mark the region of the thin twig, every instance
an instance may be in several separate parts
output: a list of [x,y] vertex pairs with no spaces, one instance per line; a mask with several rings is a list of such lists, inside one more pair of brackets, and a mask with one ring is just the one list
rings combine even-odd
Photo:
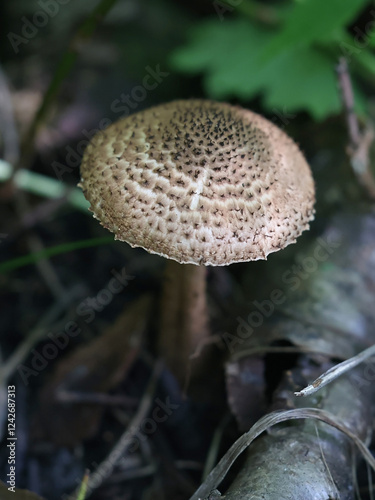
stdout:
[[[47,286],[57,301],[61,301],[66,292],[59,278],[52,265],[46,258],[36,261],[36,268]],[[31,212],[26,194],[22,191],[17,191],[15,194],[15,210],[20,221],[24,219],[25,215]],[[30,234],[26,233],[26,243],[31,254],[45,250],[44,245],[42,241],[37,234]]]
[[[116,0],[101,0],[91,13],[85,20],[76,33],[57,67],[55,73],[43,99],[42,103],[35,116],[26,134],[21,146],[21,152],[18,160],[13,169],[12,176],[14,176],[20,167],[24,166],[29,167],[35,148],[35,137],[40,126],[43,122],[60,89],[63,82],[71,70],[78,57],[79,51],[83,43],[89,39],[100,22],[116,2]],[[57,300],[60,300],[65,293],[64,288],[60,281],[58,276],[53,267],[48,260],[41,260],[36,263],[39,272],[47,285]],[[16,189],[15,200],[15,206],[18,217],[22,220],[26,214],[30,212],[28,200],[24,192]],[[32,252],[37,246],[40,251],[43,247],[43,244],[36,234],[32,237],[27,238],[28,246]],[[9,181],[9,186],[14,187],[13,177]]]
[[122,406],[134,408],[137,404],[137,399],[122,395],[113,395],[105,393],[93,392],[87,392],[87,393],[63,389],[59,389],[56,394],[56,400],[63,403],[68,403],[79,404],[86,403],[99,405],[118,406]]
[[322,461],[326,469],[327,473],[327,475],[331,481],[332,489],[336,491],[335,492],[338,499],[339,497],[339,492],[335,483],[334,479],[333,479],[331,471],[326,460],[319,433],[318,427],[316,422],[314,422],[314,426],[321,455]]
[[[3,108],[3,113],[5,113],[3,128],[7,128],[9,130],[4,137],[7,141],[7,147],[4,152],[8,155],[6,158],[9,162],[19,160],[19,140],[15,123],[13,109],[11,105],[10,92],[7,87],[7,83],[0,71],[0,96],[4,102],[8,99],[6,104]],[[41,260],[36,263],[39,272],[55,297],[58,301],[64,295],[65,291],[58,277],[49,261],[45,260]],[[21,191],[17,191],[15,195],[15,208],[20,220],[22,220],[23,216],[29,212],[29,206],[25,193]],[[37,251],[43,249],[43,244],[37,235],[27,235],[26,240],[31,252]]]
[[4,146],[4,150],[3,154],[4,160],[12,164],[18,163],[19,159],[20,151],[19,138],[14,116],[11,95],[6,77],[0,66],[0,110],[1,114],[0,119],[0,125]]
[[[88,480],[86,498],[88,498],[102,483],[106,479],[111,475],[116,465],[125,453],[128,447],[132,441],[135,433],[139,428],[143,421],[147,416],[151,408],[157,382],[163,366],[161,362],[156,362],[149,384],[143,396],[137,411],[126,430],[117,443],[108,455],[91,475]],[[76,493],[71,496],[70,500],[75,500]]]
[[372,480],[372,471],[369,465],[367,464],[366,463],[367,470],[368,482],[369,486],[369,490],[370,500],[374,500],[374,490]]
[[139,478],[143,478],[153,476],[157,471],[157,464],[149,464],[136,468],[131,468],[128,470],[123,471],[113,474],[110,481],[116,484],[127,481],[132,480]]
[[26,339],[22,342],[8,359],[4,362],[0,354],[0,442],[3,436],[6,413],[6,387],[8,382],[16,370],[28,356],[32,348],[45,336],[47,328],[59,317],[61,313],[71,301],[77,298],[78,286],[66,294],[63,300],[56,302],[51,308],[42,318],[30,333]]
[[338,364],[331,368],[302,390],[298,392],[294,392],[295,396],[308,396],[315,393],[323,387],[328,384],[355,367],[362,363],[369,358],[375,355],[375,344],[363,351],[357,355],[343,362]]
[[[266,345],[253,347],[249,345],[247,348],[235,353],[231,356],[231,363],[253,355],[258,354],[281,353],[279,354],[293,353],[302,354],[300,353],[309,354],[314,354],[327,357],[332,354],[325,352],[320,349],[314,349],[313,347],[297,346],[270,346]],[[341,355],[336,357],[341,358]]]
[[[53,265],[49,259],[44,257],[36,261],[35,264],[40,274],[43,278],[50,291],[51,291],[56,300],[61,300],[67,292],[65,288],[61,282],[59,277]],[[45,246],[41,239],[37,234],[33,233],[27,236],[28,248],[32,254],[43,252],[45,250]]]
[[222,338],[220,334],[214,334],[209,337],[201,339],[197,345],[193,353],[189,356],[189,360],[193,360],[199,358],[204,348],[209,345],[217,345],[221,343],[222,343]]
[[364,132],[360,131],[358,120],[354,110],[354,96],[346,58],[340,57],[338,66],[336,67],[342,100],[345,111],[350,144],[348,148],[348,152],[353,170],[359,182],[367,192],[368,196],[374,200],[375,198],[375,180],[370,167],[370,149],[375,137],[374,129],[368,123]]
[[219,453],[219,450],[225,428],[231,420],[232,416],[231,414],[226,414],[216,429],[214,433],[208,453],[206,459],[202,476],[202,480],[204,480],[213,468],[217,460],[217,457]]
[[338,80],[341,92],[342,100],[345,110],[350,142],[353,149],[357,148],[359,146],[361,139],[361,134],[357,117],[354,108],[354,98],[352,86],[349,73],[347,61],[344,57],[340,57],[336,70],[338,75]]
[[0,370],[0,380],[8,380],[13,374],[17,368],[27,357],[30,353],[31,349],[45,336],[47,328],[56,320],[69,304],[78,298],[83,293],[80,286],[70,290],[64,295],[60,301],[55,302],[51,308],[44,315],[37,324],[30,332],[26,339],[21,343],[13,353],[1,367]]

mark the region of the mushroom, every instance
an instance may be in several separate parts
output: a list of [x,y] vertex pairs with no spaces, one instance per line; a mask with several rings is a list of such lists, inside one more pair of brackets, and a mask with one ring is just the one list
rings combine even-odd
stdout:
[[181,380],[186,370],[188,357],[208,333],[205,281],[205,266],[219,266],[262,259],[294,242],[314,217],[314,184],[309,166],[295,143],[274,124],[257,114],[238,106],[206,100],[180,100],[150,108],[117,121],[95,136],[85,151],[81,166],[81,187],[95,217],[120,240],[170,259],[167,269],[159,346],[169,365]]

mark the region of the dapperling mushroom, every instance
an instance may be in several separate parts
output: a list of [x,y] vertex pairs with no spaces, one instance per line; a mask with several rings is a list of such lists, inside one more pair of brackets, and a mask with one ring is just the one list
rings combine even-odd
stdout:
[[314,185],[310,169],[298,147],[283,131],[261,116],[238,106],[206,100],[193,99],[176,101],[151,108],[117,121],[95,136],[85,151],[81,166],[81,187],[95,217],[120,240],[168,258],[167,277],[164,290],[159,348],[167,363],[181,381],[185,375],[189,356],[208,334],[208,318],[206,302],[206,266],[217,266],[262,259],[294,242],[314,217]]

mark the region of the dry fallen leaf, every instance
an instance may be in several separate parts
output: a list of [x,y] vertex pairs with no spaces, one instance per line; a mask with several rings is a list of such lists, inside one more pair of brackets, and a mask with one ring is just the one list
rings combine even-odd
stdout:
[[142,337],[146,324],[150,302],[149,297],[144,297],[130,305],[104,333],[90,342],[81,346],[57,364],[55,371],[50,380],[42,390],[40,395],[38,412],[34,420],[33,429],[33,439],[38,440],[47,440],[59,445],[68,446],[74,446],[83,440],[95,435],[104,409],[103,405],[94,404],[89,402],[75,403],[62,401],[61,394],[72,392],[88,395],[105,394],[123,380],[138,355]]

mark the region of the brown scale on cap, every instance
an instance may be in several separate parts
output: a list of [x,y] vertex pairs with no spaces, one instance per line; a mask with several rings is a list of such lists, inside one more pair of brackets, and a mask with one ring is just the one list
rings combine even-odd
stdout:
[[313,218],[314,185],[309,166],[296,145],[288,136],[269,121],[250,111],[224,103],[202,100],[181,100],[157,106],[120,120],[95,136],[85,152],[81,167],[81,186],[95,216],[106,228],[115,233],[117,239],[183,263],[210,265],[225,265],[237,262],[262,259],[294,242]]

